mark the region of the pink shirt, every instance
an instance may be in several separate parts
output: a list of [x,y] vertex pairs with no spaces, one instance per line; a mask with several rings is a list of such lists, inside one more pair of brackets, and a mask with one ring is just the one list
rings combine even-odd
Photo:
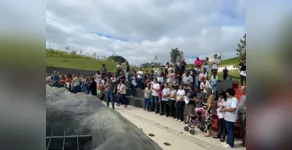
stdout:
[[196,65],[194,66],[200,67],[202,63],[202,61],[200,60],[195,60],[194,64]]

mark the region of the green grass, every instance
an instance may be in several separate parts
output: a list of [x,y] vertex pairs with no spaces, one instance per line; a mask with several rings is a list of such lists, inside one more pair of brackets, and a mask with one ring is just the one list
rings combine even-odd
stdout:
[[[87,56],[82,56],[70,54],[67,53],[62,51],[48,50],[46,50],[46,66],[64,68],[76,69],[85,70],[91,70],[95,71],[100,69],[102,64],[106,65],[108,71],[112,72],[116,71],[116,69],[117,63],[107,60],[97,60]],[[224,60],[222,60],[220,66],[237,65],[241,62],[241,61],[240,57],[235,57],[235,58]],[[240,76],[238,71],[229,71],[230,75],[234,77],[236,77],[232,79],[237,79],[235,78]],[[149,72],[155,68],[143,68],[143,71],[148,70]],[[222,77],[222,72],[219,72],[218,75]],[[188,64],[186,68],[190,68],[191,64]],[[133,67],[137,70],[138,70],[138,67]]]

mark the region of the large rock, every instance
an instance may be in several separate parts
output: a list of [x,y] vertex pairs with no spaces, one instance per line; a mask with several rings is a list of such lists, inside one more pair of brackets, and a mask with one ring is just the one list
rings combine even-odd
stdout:
[[47,126],[46,124],[47,132],[47,136],[49,136],[54,128],[54,135],[62,136],[65,130],[67,131],[67,135],[74,134],[74,128],[77,128],[79,135],[83,135],[87,134],[92,135],[92,139],[91,143],[85,144],[82,146],[86,147],[90,147],[90,149],[101,150],[113,150],[117,149],[136,150],[161,150],[157,143],[153,141],[143,133],[143,132],[117,112],[107,107],[96,97],[80,93],[78,94],[73,94],[68,91],[64,88],[54,88],[47,86],[46,94],[47,114]]

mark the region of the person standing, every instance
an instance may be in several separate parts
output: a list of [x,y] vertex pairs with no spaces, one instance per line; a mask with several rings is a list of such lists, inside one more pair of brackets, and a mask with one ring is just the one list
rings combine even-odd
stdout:
[[186,104],[185,105],[184,115],[185,123],[187,124],[189,119],[188,117],[193,111],[195,107],[195,103],[197,94],[196,93],[193,86],[191,86],[193,85],[189,86],[189,91],[186,96],[187,96],[187,98],[189,102]]
[[174,119],[176,119],[176,110],[175,106],[176,100],[176,91],[174,85],[171,85],[170,93],[169,102],[170,108],[169,106],[170,113],[170,117]]
[[137,84],[138,88],[142,89],[142,84],[143,76],[143,72],[142,68],[139,68],[139,72],[138,70],[137,75],[138,73],[137,78]]
[[89,86],[91,94],[91,95],[96,96],[97,94],[97,84],[95,80],[95,78],[92,78],[91,82]]
[[129,81],[129,77],[128,79],[129,75],[130,67],[128,62],[126,62],[125,71],[126,82],[127,81]]
[[136,69],[135,71],[134,67],[131,67],[131,70],[129,72],[128,79],[131,83],[132,79],[132,76],[134,72],[136,75]]
[[240,86],[246,86],[246,57],[244,57],[243,56],[242,61],[239,65],[240,69]]
[[119,97],[118,100],[118,105],[116,106],[120,106],[121,101],[125,106],[125,109],[127,107],[127,103],[125,95],[126,95],[126,88],[125,81],[121,80],[118,88]]
[[220,64],[220,59],[218,59],[218,55],[216,54],[214,54],[214,60],[210,63],[212,64],[212,68],[211,72],[215,71],[218,72],[219,62]]
[[180,66],[180,74],[178,75],[182,76],[182,75],[185,71],[186,65],[187,65],[184,58],[181,58],[179,68]]
[[226,93],[222,90],[221,90],[218,95],[219,95],[219,98],[217,102],[217,110],[216,110],[218,118],[217,125],[217,135],[213,138],[219,138],[221,142],[224,142],[225,140],[226,134],[225,123],[223,115],[224,114],[220,112],[221,107],[223,106],[227,99]]
[[211,77],[210,85],[211,85],[212,92],[215,98],[216,98],[216,93],[217,95],[216,91],[217,93],[217,82],[218,80],[217,71],[213,71]]
[[170,66],[168,61],[165,66],[165,75],[168,75],[168,70]]
[[225,69],[223,71],[223,80],[226,80],[228,75],[228,70],[226,66]]
[[177,95],[176,100],[176,113],[177,121],[181,122],[182,121],[184,120],[184,102],[185,90],[184,90],[182,85],[179,85],[179,88],[176,95]]
[[114,104],[113,94],[114,90],[114,83],[109,79],[107,79],[107,81],[105,85],[106,91],[106,102],[108,107],[109,107],[109,103],[111,100],[112,104],[112,109],[115,109]]
[[158,74],[162,73],[161,72],[161,71],[158,64],[155,64],[154,73],[154,78],[157,78]]
[[207,99],[207,103],[205,104],[206,103],[202,104],[205,106],[203,106],[205,111],[205,128],[206,126],[205,130],[206,132],[205,136],[207,137],[211,137],[212,136],[211,131],[212,123],[213,115],[212,117],[213,111],[213,107],[212,107],[214,99],[214,94],[213,96],[212,92],[210,88],[207,88],[206,91],[207,91],[206,95]]
[[224,106],[220,110],[220,112],[223,112],[224,114],[225,125],[227,137],[226,143],[224,146],[224,147],[229,148],[233,148],[234,146],[234,123],[236,122],[237,116],[238,101],[236,97],[235,96],[235,90],[231,88],[226,90],[226,94],[228,98]]
[[208,80],[204,79],[206,78],[204,77],[201,78],[202,81],[200,85],[200,89],[203,90],[204,93],[207,93],[207,88],[211,88],[211,86]]
[[203,68],[205,68],[207,73],[207,78],[208,80],[209,68],[209,58],[207,56],[205,59]]
[[149,83],[147,83],[145,89],[143,90],[144,94],[144,111],[146,111],[146,110],[150,112],[150,107],[149,106],[151,94],[151,84]]
[[105,64],[102,64],[102,67],[100,72],[101,74],[102,79],[104,80],[106,76],[107,72],[107,68],[106,70]]
[[195,62],[194,60],[194,63],[195,67],[199,69],[200,71],[202,63],[202,62],[197,55]]
[[131,78],[130,82],[131,80],[130,84],[130,88],[131,92],[130,90],[131,93],[130,93],[133,98],[135,95],[135,89],[137,85],[137,81],[136,74],[134,71],[131,76]]
[[164,83],[163,89],[162,92],[161,106],[160,104],[161,108],[160,115],[162,116],[165,111],[166,117],[169,117],[169,99],[170,95],[171,91],[170,93],[170,87],[169,89],[168,83]]
[[155,114],[157,114],[159,110],[158,103],[159,94],[160,86],[156,78],[155,78],[152,85],[151,91],[152,91],[151,106],[151,111],[154,111],[154,107],[155,109]]
[[189,91],[190,86],[193,84],[193,77],[189,75],[191,74],[187,71],[186,74],[187,75],[183,77],[182,81],[182,85],[184,85],[184,89],[187,94]]
[[246,143],[245,139],[246,135],[245,130],[246,110],[246,87],[244,86],[240,88],[242,89],[241,90],[242,96],[241,96],[238,108],[238,122],[240,129],[240,135],[243,139],[242,140],[242,144],[240,144],[244,147],[245,147],[245,143]]

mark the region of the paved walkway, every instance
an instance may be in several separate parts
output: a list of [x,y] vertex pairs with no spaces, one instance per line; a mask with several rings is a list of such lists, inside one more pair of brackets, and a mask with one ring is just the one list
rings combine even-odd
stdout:
[[[139,128],[154,141],[158,143],[164,150],[179,150],[183,148],[185,150],[189,150],[193,149],[200,150],[225,150],[225,149],[220,141],[211,137],[203,137],[204,133],[196,129],[196,134],[192,136],[189,132],[185,132],[183,128],[185,125],[181,122],[176,121],[173,119],[162,116],[157,115],[152,112],[143,111],[141,108],[130,106],[126,109],[122,104],[121,107],[116,107],[116,111],[117,111],[126,118],[134,124]],[[247,149],[239,146],[241,142],[237,139],[235,142],[235,150],[245,150]],[[168,142],[170,145],[168,146],[163,143]],[[156,136],[149,136],[149,134],[153,134]]]

